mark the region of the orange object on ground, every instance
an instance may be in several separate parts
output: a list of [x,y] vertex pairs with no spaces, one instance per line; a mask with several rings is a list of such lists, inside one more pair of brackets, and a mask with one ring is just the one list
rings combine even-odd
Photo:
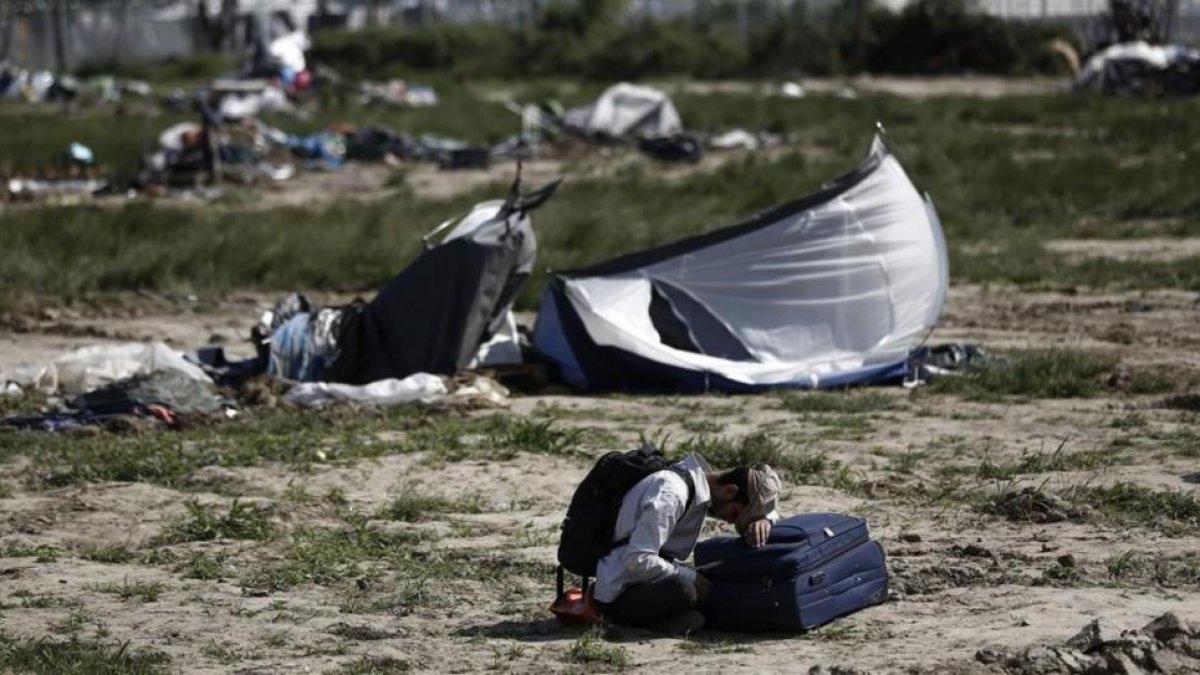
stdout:
[[572,586],[566,589],[548,608],[562,624],[581,624],[600,623],[602,619],[593,597],[592,589],[589,588],[585,591],[576,586]]

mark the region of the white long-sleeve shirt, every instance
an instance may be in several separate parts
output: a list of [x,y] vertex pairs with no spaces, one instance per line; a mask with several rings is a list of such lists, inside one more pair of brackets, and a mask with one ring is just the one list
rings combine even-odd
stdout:
[[712,498],[705,475],[711,470],[705,461],[696,454],[690,454],[675,465],[689,472],[695,486],[695,493],[690,506],[686,506],[688,498],[688,485],[679,474],[671,470],[655,472],[642,479],[623,497],[614,532],[614,542],[628,538],[629,542],[614,549],[598,562],[594,598],[601,602],[612,602],[630,585],[658,580],[677,573],[689,584],[694,583],[696,571],[666,559],[663,555],[682,561],[690,556],[700,534]]

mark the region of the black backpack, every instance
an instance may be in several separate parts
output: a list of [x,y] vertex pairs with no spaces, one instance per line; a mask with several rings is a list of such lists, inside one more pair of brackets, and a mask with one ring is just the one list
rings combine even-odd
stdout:
[[564,570],[582,576],[583,590],[587,590],[589,577],[595,577],[598,562],[608,553],[629,540],[613,541],[616,523],[623,498],[631,488],[648,475],[663,470],[672,470],[679,474],[687,484],[688,494],[685,510],[690,507],[694,499],[695,487],[691,475],[684,469],[672,466],[659,449],[646,445],[635,450],[624,452],[611,451],[599,459],[577,488],[572,498],[562,525],[558,554],[557,582],[559,598],[564,592]]

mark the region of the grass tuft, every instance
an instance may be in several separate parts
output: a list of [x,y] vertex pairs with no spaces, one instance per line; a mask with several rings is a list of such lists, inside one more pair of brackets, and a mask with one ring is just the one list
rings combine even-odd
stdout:
[[23,545],[10,545],[0,550],[1,557],[33,557],[37,563],[48,563],[57,561],[62,552],[56,547],[49,544],[38,544],[33,546]]
[[127,578],[120,583],[108,582],[85,586],[85,589],[108,594],[115,594],[123,600],[138,599],[145,603],[157,601],[164,588],[162,582],[156,581],[151,582],[139,581],[131,582]]
[[539,420],[523,418],[504,418],[505,422],[499,430],[492,434],[490,441],[493,446],[515,452],[556,455],[569,455],[577,453],[585,441],[585,433],[582,429],[557,427],[555,419]]
[[104,563],[117,564],[125,563],[135,559],[137,555],[124,546],[120,545],[111,545],[109,546],[93,546],[85,548],[81,553],[81,557],[87,560]]
[[74,637],[68,640],[61,641],[48,638],[20,639],[0,633],[0,671],[19,673],[35,673],[39,675],[157,675],[168,673],[169,657],[164,653],[150,649],[131,647],[128,642],[115,644],[80,640]]
[[1103,375],[1110,374],[1117,363],[1117,359],[1074,349],[1053,349],[1011,353],[1004,358],[968,368],[958,375],[938,378],[929,385],[929,393],[953,394],[971,400],[992,401],[1011,396],[1035,398],[1086,398],[1094,396],[1098,391]]
[[1070,491],[1069,496],[1075,502],[1089,506],[1108,519],[1120,523],[1150,526],[1166,533],[1176,535],[1200,531],[1200,501],[1189,493],[1156,490],[1126,482],[1106,487],[1078,487]]
[[407,661],[390,657],[379,657],[365,656],[340,667],[332,672],[336,675],[393,675],[410,672],[413,666]]
[[793,480],[801,480],[820,475],[832,464],[825,454],[798,451],[793,447],[761,431],[734,439],[722,436],[699,435],[681,443],[677,449],[680,454],[695,452],[716,468],[729,468],[765,463]]
[[381,519],[410,522],[442,518],[448,514],[459,513],[469,513],[474,514],[483,512],[485,504],[483,497],[479,494],[457,498],[450,498],[420,493],[415,487],[410,485],[404,489],[403,493],[391,499],[376,511],[375,517]]
[[185,503],[188,513],[187,517],[169,526],[154,540],[154,544],[175,544],[194,541],[210,541],[218,539],[233,539],[266,540],[274,536],[275,530],[269,519],[267,510],[257,505],[233,500],[228,513],[222,516],[217,515],[208,507],[193,499]]
[[591,628],[580,635],[578,639],[568,648],[565,660],[570,663],[575,663],[608,667],[621,672],[629,666],[629,657],[627,651],[622,647],[615,645],[608,645],[604,643],[601,632],[595,628]]

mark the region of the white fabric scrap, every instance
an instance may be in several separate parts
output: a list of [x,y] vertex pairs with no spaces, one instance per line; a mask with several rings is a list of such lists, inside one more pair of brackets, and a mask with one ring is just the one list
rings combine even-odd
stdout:
[[467,383],[456,386],[452,390],[447,378],[426,373],[417,373],[402,379],[391,378],[360,385],[353,385],[330,382],[308,382],[299,384],[284,395],[283,400],[296,405],[308,407],[320,407],[340,402],[354,402],[381,405],[394,405],[413,402],[428,404],[465,400],[482,401],[492,405],[502,406],[508,402],[509,392],[502,385],[486,377],[476,377]]
[[353,385],[330,382],[308,382],[297,385],[284,395],[284,400],[297,405],[318,407],[336,402],[350,401],[382,405],[392,405],[414,401],[431,402],[447,395],[449,391],[442,377],[426,373],[417,373],[402,379],[389,378],[362,385]]

